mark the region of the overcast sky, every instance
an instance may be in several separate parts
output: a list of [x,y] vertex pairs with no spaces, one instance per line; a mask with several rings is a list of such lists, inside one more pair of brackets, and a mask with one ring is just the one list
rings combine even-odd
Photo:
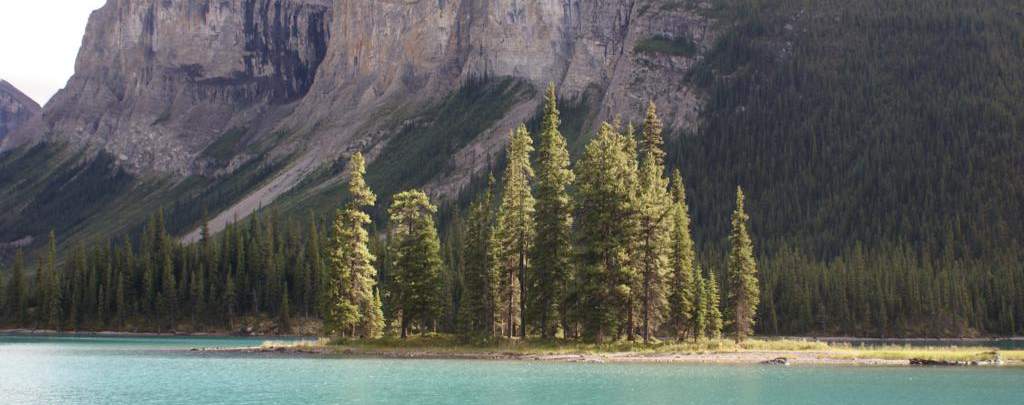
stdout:
[[89,14],[103,5],[106,0],[0,0],[0,78],[8,81],[42,105],[58,90],[63,87],[73,72],[75,59],[82,40]]

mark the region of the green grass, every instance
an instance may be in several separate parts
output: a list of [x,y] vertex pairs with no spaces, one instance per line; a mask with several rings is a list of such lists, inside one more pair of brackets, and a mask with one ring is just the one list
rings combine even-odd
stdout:
[[413,336],[404,340],[396,337],[387,337],[371,341],[335,339],[328,342],[328,346],[347,349],[379,351],[428,351],[432,353],[491,353],[496,352],[523,355],[556,355],[625,353],[648,354],[679,353],[729,353],[749,351],[825,351],[830,349],[826,343],[801,340],[748,340],[738,344],[731,340],[717,339],[678,342],[674,341],[665,341],[646,344],[639,342],[619,341],[600,344],[551,339],[528,339],[524,341],[503,339],[491,342],[470,342],[452,335],[430,334],[421,336]]
[[247,131],[246,129],[237,127],[229,130],[222,135],[213,143],[208,146],[200,155],[214,160],[220,165],[225,165],[237,154],[241,147]]
[[639,342],[619,341],[601,344],[587,343],[562,340],[544,340],[540,339],[514,340],[502,339],[486,342],[471,342],[454,335],[440,334],[413,335],[406,339],[391,337],[368,341],[362,340],[328,339],[322,338],[315,342],[286,343],[264,342],[263,349],[280,348],[325,349],[334,353],[453,355],[557,356],[566,355],[629,355],[650,356],[662,354],[729,354],[778,352],[780,357],[784,357],[789,353],[804,353],[820,359],[845,360],[901,360],[920,359],[942,361],[992,361],[998,351],[1004,361],[1016,366],[1024,361],[1024,350],[999,350],[988,347],[918,347],[893,345],[889,346],[855,346],[845,343],[830,344],[818,341],[803,339],[751,339],[738,343],[728,339],[714,339],[681,342],[667,341],[644,344]]

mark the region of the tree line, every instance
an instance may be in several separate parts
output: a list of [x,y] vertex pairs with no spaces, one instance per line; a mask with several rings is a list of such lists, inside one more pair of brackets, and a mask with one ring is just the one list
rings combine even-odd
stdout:
[[720,285],[717,275],[700,267],[691,233],[685,188],[679,171],[667,176],[661,122],[652,103],[638,133],[631,124],[605,123],[573,168],[562,133],[554,86],[546,94],[542,125],[535,141],[524,125],[512,131],[501,186],[493,177],[464,213],[457,212],[442,240],[436,222],[437,208],[420,189],[393,195],[385,232],[375,233],[368,212],[378,200],[365,181],[365,159],[357,152],[348,161],[347,203],[325,222],[312,215],[306,226],[262,212],[213,236],[204,224],[199,242],[186,246],[167,235],[162,210],[153,215],[137,239],[73,249],[58,269],[55,234],[51,233],[48,249],[37,261],[33,280],[22,255],[18,253],[1,299],[3,319],[13,325],[53,329],[233,330],[242,316],[272,318],[286,334],[296,318],[323,320],[322,334],[352,338],[375,338],[387,333],[403,337],[411,333],[452,332],[480,340],[517,337],[566,338],[600,342],[615,339],[676,339],[720,336],[727,326],[737,340],[752,334],[760,299],[757,271],[742,190],[737,188],[727,272]]

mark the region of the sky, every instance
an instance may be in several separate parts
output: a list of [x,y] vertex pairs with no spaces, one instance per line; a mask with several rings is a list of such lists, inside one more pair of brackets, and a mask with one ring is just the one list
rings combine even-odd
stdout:
[[0,78],[9,82],[42,105],[67,82],[74,70],[75,61],[90,13],[104,4],[106,0],[0,0]]

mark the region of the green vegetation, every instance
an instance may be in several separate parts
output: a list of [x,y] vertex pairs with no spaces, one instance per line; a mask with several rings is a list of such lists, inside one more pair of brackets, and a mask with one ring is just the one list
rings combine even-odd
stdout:
[[879,2],[827,0],[814,2],[728,0],[715,3],[714,16],[725,24],[717,44],[689,76],[707,95],[702,124],[697,133],[668,138],[669,165],[682,169],[702,266],[723,276],[730,247],[723,243],[730,231],[728,200],[739,183],[746,194],[750,232],[758,236],[755,251],[762,298],[755,331],[769,335],[942,336],[1011,335],[1024,333],[1024,258],[1021,247],[1024,171],[1024,88],[1023,5],[1017,1],[955,2],[907,0]]
[[656,35],[637,42],[633,50],[638,53],[646,53],[665,54],[673,56],[683,56],[690,57],[695,55],[698,51],[697,46],[693,41],[687,38],[674,38],[661,35]]
[[[588,91],[576,101],[547,103],[526,129],[537,134],[536,162],[516,156],[518,168],[487,162],[494,171],[537,168],[537,177],[525,182],[511,175],[498,184],[481,175],[456,202],[435,212],[427,200],[417,245],[395,245],[386,213],[390,195],[451,173],[445,159],[532,94],[532,87],[512,79],[470,83],[435,106],[391,126],[401,130],[367,171],[366,183],[382,194],[381,203],[362,208],[389,239],[366,238],[380,288],[375,295],[389,331],[413,333],[437,330],[488,341],[519,321],[519,335],[612,342],[643,336],[651,340],[750,335],[971,336],[1024,334],[1024,257],[1021,250],[1024,140],[1024,62],[1022,4],[1007,0],[975,4],[913,0],[878,2],[828,0],[823,2],[723,0],[707,12],[723,23],[717,44],[687,78],[707,96],[701,125],[694,134],[675,134],[658,143],[653,119],[636,138],[627,124],[607,123],[595,134],[583,133],[598,104]],[[219,210],[281,168],[284,163],[255,159],[233,176],[216,180],[192,179],[176,184],[128,178],[104,155],[83,164],[50,144],[0,157],[0,209],[27,215],[3,217],[0,234],[6,241],[26,233],[43,236],[48,229],[91,243],[91,248],[61,245],[48,249],[37,239],[24,266],[29,291],[26,306],[6,305],[6,318],[66,327],[167,329],[173,324],[220,328],[239,316],[322,317],[329,283],[324,248],[339,233],[313,213],[308,225],[289,217],[304,208],[335,208],[352,197],[336,186],[281,214],[269,209],[195,246],[164,246],[166,238],[198,223],[204,210]],[[509,245],[495,205],[533,192],[536,199],[534,250]],[[430,281],[429,302],[403,303],[400,279],[415,264]],[[560,132],[574,161],[573,182],[552,125],[552,105],[563,107]],[[169,201],[166,217],[140,231],[142,221]],[[113,244],[102,240],[116,234],[132,235]],[[324,176],[337,178],[346,159]],[[505,207],[506,224],[509,212],[526,213],[525,207]],[[665,168],[651,151],[663,148]],[[681,169],[668,183],[665,169]],[[45,258],[33,267],[32,254]],[[378,322],[375,310],[363,315]]]
[[242,150],[244,139],[248,131],[243,128],[232,128],[219,137],[216,141],[207,147],[201,154],[201,156],[211,159],[219,166],[224,166]]

